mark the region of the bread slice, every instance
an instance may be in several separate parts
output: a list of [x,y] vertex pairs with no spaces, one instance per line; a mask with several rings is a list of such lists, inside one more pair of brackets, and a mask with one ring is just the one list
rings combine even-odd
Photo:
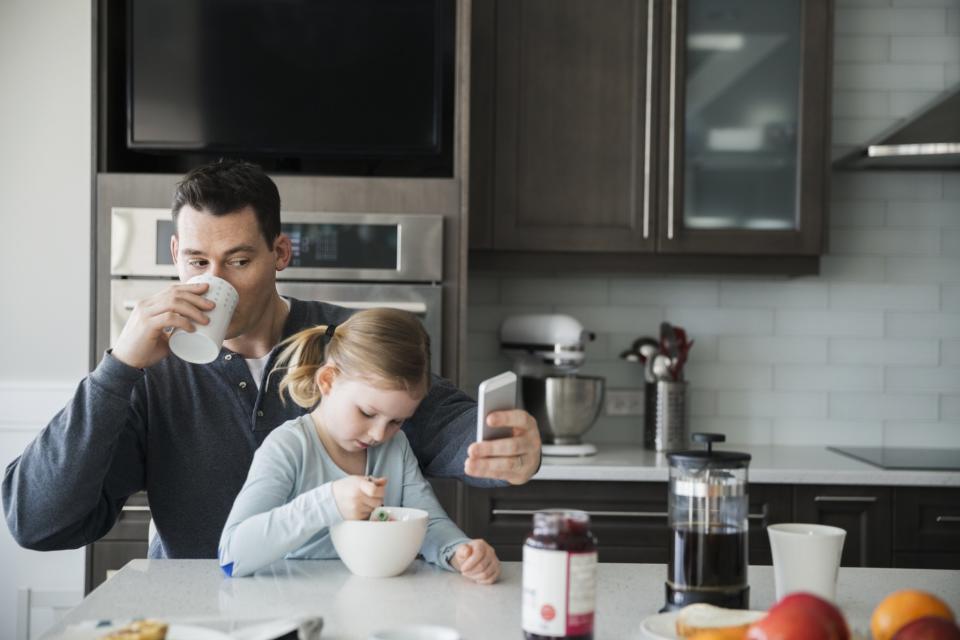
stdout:
[[759,611],[729,609],[703,603],[696,603],[685,607],[681,609],[676,619],[676,633],[681,638],[689,638],[695,634],[706,631],[717,632],[723,632],[724,637],[738,638],[744,635],[749,625],[765,616],[767,612]]

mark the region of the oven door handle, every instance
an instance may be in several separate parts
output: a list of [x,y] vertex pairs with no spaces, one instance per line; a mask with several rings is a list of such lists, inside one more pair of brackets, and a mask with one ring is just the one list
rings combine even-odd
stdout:
[[381,307],[386,307],[404,310],[416,314],[424,315],[427,311],[427,305],[422,302],[400,301],[348,301],[326,300],[324,302],[342,307],[356,310]]

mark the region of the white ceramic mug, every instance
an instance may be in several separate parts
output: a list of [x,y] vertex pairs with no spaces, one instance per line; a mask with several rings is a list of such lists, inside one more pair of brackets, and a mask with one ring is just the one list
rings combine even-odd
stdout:
[[187,284],[206,282],[209,286],[203,297],[214,302],[216,306],[207,314],[211,322],[205,325],[194,324],[195,330],[191,333],[178,328],[170,337],[169,345],[172,352],[185,361],[197,364],[205,364],[211,362],[217,358],[229,324],[238,302],[238,293],[232,285],[219,277],[203,273],[190,279]]
[[767,526],[772,552],[776,594],[777,600],[791,593],[801,591],[812,593],[832,601],[836,595],[836,583],[846,531],[841,528],[826,525],[797,523],[784,523]]

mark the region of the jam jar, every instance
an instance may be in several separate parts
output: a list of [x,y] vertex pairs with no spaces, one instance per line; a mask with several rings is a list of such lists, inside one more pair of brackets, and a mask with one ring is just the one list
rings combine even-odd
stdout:
[[526,539],[523,550],[522,605],[522,627],[526,640],[564,639],[569,640],[593,640],[597,562],[596,539],[590,529],[590,517],[586,512],[571,510],[542,510],[533,515],[533,530]]

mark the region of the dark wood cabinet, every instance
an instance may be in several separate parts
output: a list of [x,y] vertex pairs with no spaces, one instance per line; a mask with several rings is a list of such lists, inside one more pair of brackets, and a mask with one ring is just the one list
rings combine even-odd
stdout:
[[950,488],[911,488],[895,488],[893,504],[893,540],[894,566],[906,566],[922,568],[951,569],[960,569],[960,489]]
[[891,567],[891,503],[892,489],[885,487],[846,486],[818,486],[802,485],[795,487],[794,504],[796,521],[838,526],[846,531],[841,560],[841,566],[868,567]]
[[669,532],[667,526],[667,496],[665,483],[546,481],[533,481],[525,485],[491,489],[467,488],[465,532],[471,537],[483,537],[495,548],[501,560],[520,560],[524,541],[531,529],[532,515],[537,510],[551,508],[579,509],[591,514],[591,527],[599,542],[599,559],[603,562],[629,562],[666,563],[669,545]]
[[792,487],[788,485],[766,485],[750,484],[749,489],[749,511],[748,515],[749,525],[748,535],[749,555],[749,564],[760,565],[772,565],[772,556],[766,527],[771,524],[793,521],[793,502]]
[[[472,22],[470,246],[479,255],[486,252],[649,255],[759,255],[816,256],[821,252],[828,160],[832,8],[830,0],[749,0],[745,3],[708,0],[474,0]],[[754,113],[756,103],[771,106],[766,114]]]

